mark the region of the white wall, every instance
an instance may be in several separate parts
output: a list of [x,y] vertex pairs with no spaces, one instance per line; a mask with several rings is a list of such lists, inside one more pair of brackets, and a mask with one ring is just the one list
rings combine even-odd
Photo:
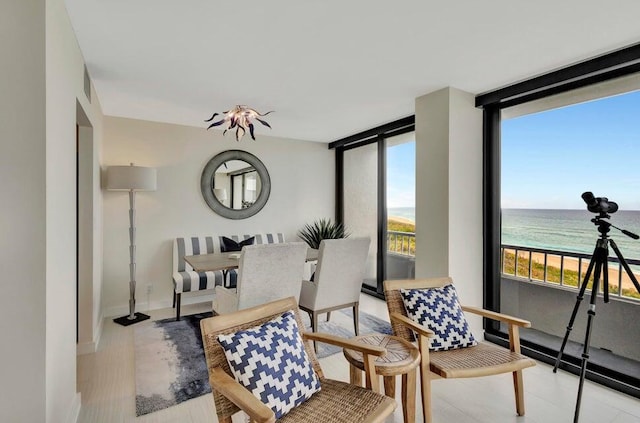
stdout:
[[[483,214],[482,185],[483,176],[482,171],[482,111],[475,107],[475,95],[453,88],[449,88],[449,106],[450,110],[449,121],[449,209],[449,274],[460,289],[459,295],[464,303],[482,307],[483,281],[483,235],[482,218]],[[476,317],[476,333],[480,333],[481,319]]]
[[[80,396],[76,392],[76,204],[76,138],[77,104],[83,109],[94,130],[93,142],[98,152],[101,139],[101,110],[95,95],[91,104],[84,93],[83,76],[84,62],[62,0],[46,0],[46,236],[46,422],[66,422],[75,421],[80,408]],[[98,197],[93,197],[93,209],[98,210],[100,205]],[[94,243],[94,254],[100,254],[100,247]],[[98,165],[96,153],[92,167],[97,170]],[[99,279],[92,282],[99,286]],[[99,220],[96,224],[99,232]]]
[[449,100],[448,89],[443,89],[416,99],[415,112],[416,168],[416,278],[428,277],[449,276],[449,240],[448,236],[449,218]]
[[[223,138],[222,132],[199,128],[110,117],[105,119],[104,146],[104,166],[133,164],[158,168],[157,192],[139,192],[136,197],[137,221],[137,311],[143,311],[149,308],[170,307],[172,299],[172,240],[179,236],[196,236],[262,232],[283,232],[288,240],[298,240],[296,234],[299,229],[316,218],[335,216],[335,154],[326,144],[282,139],[267,136],[262,132],[256,134],[256,142],[247,137],[237,143],[232,133]],[[267,205],[257,214],[245,220],[231,220],[220,217],[208,208],[200,192],[200,179],[203,168],[214,155],[229,149],[239,149],[252,153],[264,163],[270,174],[272,189]],[[128,244],[128,196],[125,192],[103,191],[104,205],[104,270],[103,302],[106,316],[125,315],[128,311]],[[152,286],[152,293],[147,295],[147,284]],[[183,301],[188,304],[190,296],[183,296]]]
[[[445,88],[416,99],[416,277],[452,276],[463,304],[482,306],[483,287],[482,258],[482,112],[474,107],[475,95],[452,88]],[[472,318],[469,322],[474,333],[478,334],[482,332],[481,318]]]
[[45,420],[45,322],[46,318],[45,287],[46,276],[45,259],[45,23],[44,0],[38,1],[5,1],[0,3],[0,68],[0,178],[0,197],[2,201],[0,216],[0,272],[4,288],[0,300],[0,332],[3,336],[0,351],[0,422],[41,422]]
[[[4,346],[0,351],[1,375],[0,422],[75,422],[80,406],[80,396],[76,393],[75,190],[75,141],[76,105],[79,101],[95,129],[94,142],[99,145],[101,138],[100,108],[96,100],[91,106],[83,94],[83,61],[62,0],[37,1],[3,2],[0,11],[0,37],[2,76],[0,80],[0,173],[2,196],[6,201],[1,214],[0,263],[3,280],[9,289],[0,297],[1,325]],[[98,169],[97,160],[93,163],[94,169]]]

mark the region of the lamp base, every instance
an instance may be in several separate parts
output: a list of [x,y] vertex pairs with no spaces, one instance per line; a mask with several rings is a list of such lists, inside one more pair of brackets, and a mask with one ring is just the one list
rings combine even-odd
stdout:
[[113,319],[114,322],[124,326],[128,326],[148,319],[150,318],[150,316],[142,313],[136,312],[135,314],[135,318],[133,319],[129,319],[129,315]]

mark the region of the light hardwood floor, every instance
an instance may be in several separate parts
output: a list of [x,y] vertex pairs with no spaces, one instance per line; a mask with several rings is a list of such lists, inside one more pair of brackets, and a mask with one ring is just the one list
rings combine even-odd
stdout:
[[[572,422],[577,390],[578,378],[565,372],[553,373],[550,366],[540,363],[535,367],[524,370],[526,413],[524,417],[516,417],[511,376],[507,375],[471,379],[437,380],[432,383],[434,421],[456,423],[498,423],[502,422],[535,423],[553,423]],[[175,422],[186,423],[217,422],[212,395],[208,394],[164,410],[139,417],[135,417],[135,401],[133,327],[122,327],[107,319],[104,323],[102,338],[97,353],[78,356],[78,389],[81,393],[82,407],[78,422],[83,423],[118,423],[122,422],[153,423]],[[634,398],[586,381],[583,396],[580,423],[640,423],[640,401]],[[341,353],[320,360],[327,377],[348,381],[348,366]],[[363,294],[361,300],[361,309],[387,320],[387,314],[384,302]],[[210,303],[183,306],[183,315],[205,311],[210,308]],[[148,311],[152,319],[160,319],[173,316],[174,309]],[[402,412],[399,406],[390,422],[402,422]],[[422,421],[422,412],[418,398],[417,421]],[[235,415],[233,422],[245,422],[241,415]],[[395,398],[401,398],[399,391]]]

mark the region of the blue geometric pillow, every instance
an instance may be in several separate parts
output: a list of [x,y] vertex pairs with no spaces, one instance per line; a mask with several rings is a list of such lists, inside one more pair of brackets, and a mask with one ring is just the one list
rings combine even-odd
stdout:
[[458,300],[457,293],[453,284],[438,288],[414,289],[404,289],[400,290],[408,317],[435,332],[435,337],[430,338],[430,349],[434,351],[441,351],[478,345],[470,330]]
[[259,399],[273,410],[277,420],[321,389],[319,381],[311,364],[303,344],[293,312],[289,311],[261,325],[231,334],[216,336],[224,350],[225,355],[236,380],[250,391]]

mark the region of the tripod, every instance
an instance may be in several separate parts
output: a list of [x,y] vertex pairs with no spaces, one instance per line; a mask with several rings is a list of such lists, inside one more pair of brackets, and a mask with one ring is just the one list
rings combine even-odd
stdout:
[[611,218],[606,212],[600,211],[600,215],[590,220],[597,226],[600,237],[596,242],[595,248],[577,297],[576,303],[573,309],[562,344],[555,363],[553,371],[555,373],[559,365],[580,305],[585,293],[592,271],[594,276],[591,290],[589,307],[587,312],[588,316],[586,331],[582,355],[578,393],[573,423],[578,423],[581,400],[587,364],[589,357],[589,348],[593,320],[596,315],[596,301],[598,294],[601,275],[603,279],[603,295],[605,304],[609,302],[608,258],[609,254],[608,244],[610,244],[628,276],[633,282],[636,288],[640,293],[640,285],[614,241],[607,236],[612,226],[633,239],[639,239],[638,235],[616,227],[604,219]]

